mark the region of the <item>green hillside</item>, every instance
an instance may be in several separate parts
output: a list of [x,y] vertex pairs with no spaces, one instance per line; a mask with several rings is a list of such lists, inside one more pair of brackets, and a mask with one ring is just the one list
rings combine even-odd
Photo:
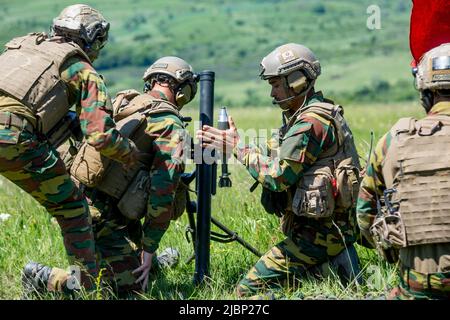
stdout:
[[[341,102],[355,104],[361,103],[409,100],[417,96],[412,86],[409,63],[411,59],[408,42],[410,2],[401,0],[342,0],[338,1],[288,0],[246,0],[236,1],[214,0],[174,0],[168,1],[154,0],[114,1],[98,0],[85,2],[101,11],[111,24],[110,40],[96,65],[106,77],[112,93],[127,87],[142,88],[140,78],[145,70],[156,58],[166,55],[178,55],[191,63],[196,70],[210,69],[216,72],[217,79],[216,96],[217,102],[233,106],[264,105],[270,104],[267,85],[258,79],[259,63],[262,57],[279,45],[288,42],[303,43],[317,53],[323,67],[323,74],[317,86]],[[57,2],[48,0],[27,1],[23,0],[10,1],[0,0],[0,44],[4,44],[12,37],[35,31],[48,31],[52,18],[73,1],[61,0]],[[365,26],[369,15],[365,12],[370,4],[377,4],[381,9],[381,30],[370,30]]]

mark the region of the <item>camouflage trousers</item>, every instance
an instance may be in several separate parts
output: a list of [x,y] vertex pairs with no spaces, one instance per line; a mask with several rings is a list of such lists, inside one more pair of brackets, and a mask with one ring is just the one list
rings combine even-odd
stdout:
[[389,299],[398,300],[408,300],[415,299],[419,300],[432,299],[450,299],[450,272],[445,272],[429,274],[423,274],[411,269],[406,268],[402,268],[399,273],[399,278],[400,282],[398,287],[394,288],[389,295]]
[[[101,274],[101,279],[102,287],[111,289],[113,294],[120,298],[129,296],[141,290],[141,285],[135,283],[139,275],[132,274],[132,271],[140,266],[140,246],[142,235],[142,229],[140,220],[130,220],[124,217],[119,211],[113,201],[110,201],[106,196],[96,192],[87,192],[88,200],[90,197],[90,210],[92,217],[93,223],[96,253]],[[53,268],[48,285],[49,290],[68,292],[67,283],[69,276],[67,271],[57,268]]]
[[70,178],[65,166],[58,153],[48,142],[25,130],[14,127],[5,126],[0,124],[0,174],[8,179],[32,196],[55,218],[60,226],[70,264],[81,266],[81,282],[87,289],[91,288],[91,276],[96,277],[97,273],[97,268],[95,255],[94,240],[87,202]]
[[322,264],[328,261],[330,257],[338,256],[346,247],[343,242],[338,242],[328,243],[322,240],[318,237],[312,241],[303,237],[297,238],[291,238],[289,237],[284,240],[273,247],[259,259],[237,286],[237,292],[240,297],[255,298],[259,298],[258,294],[267,289],[274,289],[289,285],[295,285],[297,281],[305,277],[306,274]]

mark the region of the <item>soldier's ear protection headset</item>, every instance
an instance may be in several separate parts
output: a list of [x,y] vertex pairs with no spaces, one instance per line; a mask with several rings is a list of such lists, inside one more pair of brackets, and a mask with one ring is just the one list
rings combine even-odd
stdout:
[[106,22],[97,22],[96,24],[87,28],[83,25],[81,25],[80,32],[81,38],[85,41],[86,45],[86,49],[90,49],[96,51],[101,50],[106,44],[108,39],[108,35],[110,24]]
[[188,80],[185,81],[179,84],[175,89],[175,99],[177,103],[178,106],[182,106],[193,100],[196,94],[197,88],[197,83],[199,80],[199,78],[197,74],[193,74],[188,76]]
[[[434,96],[433,92],[430,90],[426,89],[420,91],[420,101],[422,105],[427,113],[430,111],[432,106],[433,106]],[[412,74],[414,77],[414,86],[418,91],[417,78],[418,72],[418,68],[417,66],[413,66],[411,72],[412,70]]]
[[288,94],[290,89],[294,90],[294,95],[284,99],[280,100],[273,99],[272,104],[278,104],[286,102],[296,98],[297,97],[306,95],[312,87],[314,83],[314,81],[307,77],[303,71],[299,70],[296,70],[284,77],[285,85],[285,89]]
[[198,74],[193,74],[186,80],[177,85],[175,80],[171,77],[164,74],[157,74],[144,84],[144,92],[150,91],[153,87],[155,82],[168,83],[173,89],[175,96],[175,100],[178,106],[182,106],[186,104],[191,101],[195,97],[197,90],[197,83],[199,80]]
[[146,93],[151,90],[152,86],[150,83],[150,81],[149,83],[148,81],[144,83],[144,87],[143,92]]
[[293,90],[296,95],[301,95],[306,92],[306,90],[309,86],[310,81],[308,81],[308,79],[305,74],[301,71],[300,70],[296,70],[291,73],[285,77],[286,81],[286,85]]
[[317,78],[320,74],[320,65],[313,65],[309,62],[304,60],[300,60],[285,66],[281,69],[289,70],[290,69],[295,69],[284,77],[285,79],[287,88],[291,88],[297,96],[302,96],[306,95],[313,86]]

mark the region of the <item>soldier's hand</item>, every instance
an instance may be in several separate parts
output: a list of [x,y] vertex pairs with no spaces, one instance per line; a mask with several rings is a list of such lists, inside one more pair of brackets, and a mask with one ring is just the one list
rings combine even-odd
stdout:
[[145,292],[145,289],[146,291],[148,285],[149,273],[151,269],[152,265],[152,259],[155,253],[151,253],[144,251],[142,251],[141,256],[141,266],[138,268],[132,271],[132,274],[137,274],[141,273],[139,277],[135,282],[136,283],[141,283],[142,290]]
[[231,116],[229,118],[229,123],[230,129],[226,130],[220,130],[216,128],[206,125],[202,126],[202,130],[198,130],[196,135],[203,147],[211,147],[224,153],[231,153],[237,144],[239,143],[240,139],[237,129]]

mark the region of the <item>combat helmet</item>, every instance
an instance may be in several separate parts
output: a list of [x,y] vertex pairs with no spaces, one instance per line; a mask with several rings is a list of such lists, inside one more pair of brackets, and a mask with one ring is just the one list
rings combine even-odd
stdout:
[[305,95],[313,86],[321,71],[320,63],[313,52],[308,48],[302,45],[293,43],[289,43],[278,47],[262,59],[260,66],[260,76],[263,80],[267,80],[273,77],[284,77],[286,80],[286,85],[294,91],[297,95]]
[[63,36],[68,38],[79,44],[88,55],[94,59],[97,57],[99,51],[103,48],[107,41],[110,24],[105,19],[98,11],[87,5],[83,4],[77,4],[66,7],[53,21],[52,30],[53,34]]
[[422,104],[427,111],[432,107],[433,93],[438,90],[450,90],[450,43],[446,43],[432,49],[425,53],[421,59],[417,67],[412,70],[415,77],[415,87],[420,91]]
[[446,43],[432,49],[424,54],[417,67],[416,80],[416,86],[418,90],[431,90],[450,89],[450,43]]
[[195,96],[197,89],[197,76],[194,74],[192,66],[190,65],[184,60],[178,57],[172,56],[167,56],[159,59],[152,64],[144,73],[143,79],[146,83],[147,90],[153,87],[155,81],[160,81],[169,83],[175,92],[175,99],[178,107],[181,109],[183,105],[189,103]]

